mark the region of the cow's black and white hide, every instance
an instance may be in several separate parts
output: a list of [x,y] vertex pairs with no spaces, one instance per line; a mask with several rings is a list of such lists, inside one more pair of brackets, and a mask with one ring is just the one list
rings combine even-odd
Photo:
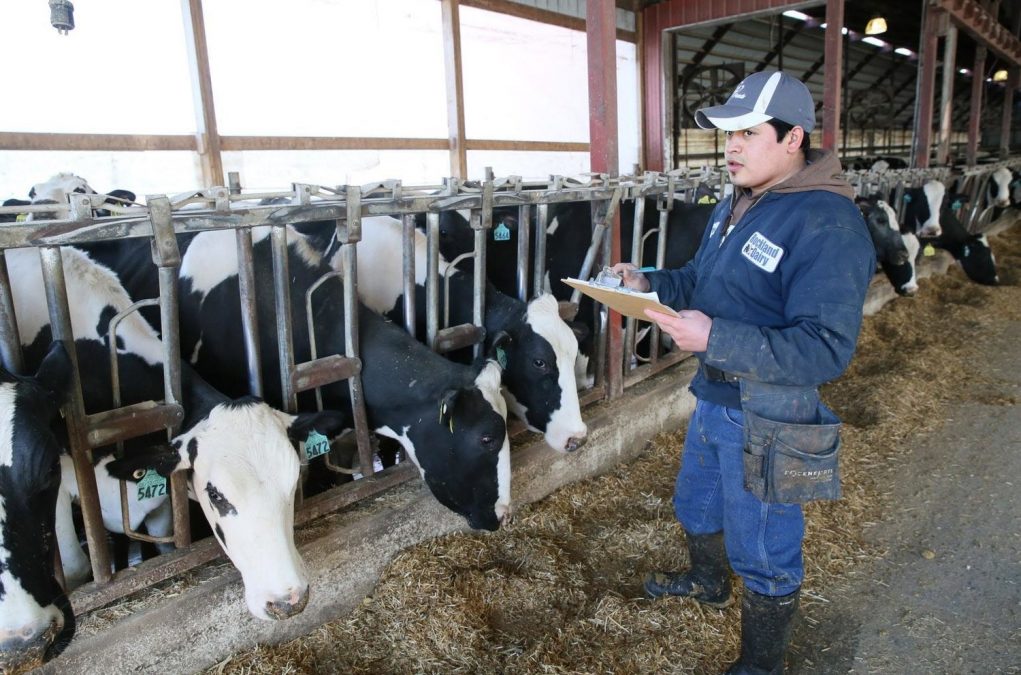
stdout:
[[967,199],[966,195],[951,194],[947,196],[941,215],[941,234],[937,237],[920,239],[922,246],[929,244],[949,252],[961,266],[967,277],[973,281],[985,285],[998,285],[999,281],[995,259],[985,234],[970,234],[959,219],[958,214],[962,211]]
[[940,217],[946,192],[946,186],[939,181],[929,180],[920,187],[910,188],[904,191],[902,198],[904,205],[903,218],[900,223],[901,232],[914,234],[920,238],[930,238],[939,237],[941,233]]
[[[501,368],[494,360],[470,366],[452,363],[422,345],[402,329],[359,304],[358,314],[362,391],[369,425],[377,434],[397,440],[418,467],[427,486],[441,504],[465,517],[472,528],[495,530],[511,515],[510,488],[510,453],[506,427],[506,405],[500,393]],[[246,363],[240,316],[236,247],[233,232],[200,233],[182,259],[181,278],[182,349],[197,369],[222,387],[238,387],[245,381]],[[256,289],[262,357],[261,367],[268,400],[280,399],[276,317],[272,289],[272,263],[268,227],[253,230]],[[317,250],[299,233],[289,228],[288,259],[296,361],[309,361],[310,353],[304,292],[330,270]],[[345,353],[342,281],[335,276],[327,280],[312,297],[318,356]],[[322,386],[323,406],[330,409],[350,410],[350,387],[346,381]],[[308,405],[306,397],[299,397],[299,406]]]
[[862,212],[875,247],[879,266],[897,293],[903,296],[913,296],[918,290],[915,264],[920,245],[917,237],[911,233],[901,233],[896,215],[888,203],[876,196],[858,199],[857,203]]
[[0,672],[24,672],[59,654],[73,637],[76,626],[74,615],[64,591],[56,579],[54,566],[56,545],[55,512],[60,481],[60,443],[52,429],[71,379],[71,363],[63,345],[52,344],[34,376],[17,376],[0,366]]
[[[303,439],[311,427],[335,429],[346,425],[346,418],[330,415],[294,417],[251,398],[232,400],[215,390],[185,364],[182,368],[182,406],[186,414],[179,433],[169,446],[163,432],[126,442],[124,458],[107,464],[110,475],[128,478],[140,469],[154,469],[164,477],[176,470],[188,470],[190,488],[224,550],[242,574],[249,611],[261,619],[282,619],[301,611],[307,602],[308,586],[303,564],[293,544],[293,497],[300,466],[290,438]],[[86,414],[113,409],[109,362],[109,326],[113,316],[131,305],[131,300],[114,275],[76,248],[62,248],[64,271]],[[116,334],[122,405],[163,398],[163,347],[150,326],[135,313],[123,319]],[[6,253],[21,341],[28,363],[38,362],[41,349],[49,342],[51,334],[37,249],[15,249]],[[106,497],[119,503],[119,491]],[[94,457],[102,457],[107,449],[96,449]]]
[[[486,333],[485,349],[492,350],[497,335],[503,338],[503,393],[509,409],[532,430],[543,434],[549,447],[561,452],[571,452],[583,446],[588,429],[581,416],[574,367],[578,352],[578,336],[560,316],[557,301],[552,295],[544,294],[526,303],[499,291],[491,282],[486,287],[484,326]],[[363,218],[362,236],[358,246],[358,290],[360,298],[369,308],[403,325],[403,284],[402,257],[393,253],[401,250],[403,228],[401,222],[388,217]],[[449,303],[450,325],[472,323],[474,272],[454,269],[449,274]],[[415,230],[416,314],[419,339],[425,339],[427,247],[426,235]],[[343,270],[341,255],[332,255],[331,266],[339,271]],[[441,258],[439,265],[440,278],[447,276],[448,262]]]
[[984,202],[986,207],[993,207],[993,219],[999,219],[1007,208],[1018,208],[1021,204],[1021,173],[1013,172],[1005,167],[1000,167],[991,175],[987,184]]

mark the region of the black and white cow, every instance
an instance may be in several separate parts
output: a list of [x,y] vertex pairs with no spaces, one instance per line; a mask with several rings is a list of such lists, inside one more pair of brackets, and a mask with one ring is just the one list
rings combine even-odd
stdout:
[[[505,360],[503,372],[503,393],[509,409],[533,431],[543,434],[547,444],[556,451],[573,452],[584,444],[588,429],[581,416],[574,367],[578,352],[578,336],[560,316],[557,301],[552,295],[543,294],[527,303],[501,292],[490,283],[487,287],[485,302],[486,349],[493,349],[496,336],[502,336]],[[399,220],[388,217],[363,218],[362,237],[358,244],[358,290],[360,298],[369,308],[403,324],[402,257],[393,253],[401,250],[403,227]],[[450,322],[455,325],[472,322],[474,272],[457,269],[450,273]],[[418,338],[425,338],[425,281],[427,266],[427,242],[424,234],[416,229],[415,258]],[[332,255],[331,265],[338,270],[343,269],[340,255]],[[448,263],[441,258],[438,269],[442,280],[447,271]]]
[[[494,360],[468,366],[450,362],[421,344],[403,330],[360,304],[358,319],[363,394],[369,425],[377,434],[397,440],[417,466],[432,494],[446,507],[464,516],[472,528],[494,530],[510,517],[510,452],[506,428],[506,405],[500,393],[501,369]],[[240,315],[236,246],[233,232],[219,231],[198,234],[182,260],[181,280],[182,348],[196,368],[219,386],[244,390],[246,367]],[[259,327],[263,361],[261,365],[268,400],[281,399],[278,362],[269,228],[254,228],[253,235]],[[296,359],[304,362],[311,357],[305,307],[305,291],[331,269],[304,236],[289,228],[289,273]],[[312,297],[318,355],[345,354],[342,281],[335,277],[328,279]],[[339,381],[321,388],[325,408],[347,410],[351,407],[349,383]]]
[[958,218],[958,214],[962,211],[968,195],[952,194],[947,196],[941,215],[941,234],[933,238],[921,238],[922,245],[930,244],[938,248],[948,251],[960,264],[967,277],[973,281],[985,285],[998,285],[999,281],[995,259],[985,234],[970,234]]
[[75,617],[64,591],[55,577],[55,511],[60,481],[61,444],[52,429],[71,379],[71,362],[63,346],[57,342],[50,347],[34,376],[17,376],[0,366],[0,672],[24,672],[59,654],[71,640],[76,629]]
[[[113,476],[128,477],[141,468],[152,468],[164,477],[177,470],[188,470],[190,488],[224,550],[243,576],[247,606],[254,616],[265,619],[283,619],[301,611],[307,602],[308,584],[302,562],[293,544],[293,497],[299,471],[298,458],[289,438],[304,439],[313,427],[322,433],[341,429],[347,419],[336,415],[292,416],[273,409],[261,401],[248,398],[231,400],[214,389],[185,364],[182,368],[182,405],[186,414],[179,433],[168,446],[163,432],[125,443],[126,458],[108,463],[108,470]],[[93,413],[113,408],[109,366],[109,324],[114,315],[131,305],[131,300],[114,275],[79,250],[67,247],[61,250],[86,413]],[[138,314],[130,314],[121,322],[116,336],[123,404],[163,398],[161,341]],[[14,249],[6,253],[20,335],[27,363],[37,363],[51,336],[38,250]]]
[[896,215],[888,203],[876,196],[860,198],[856,201],[863,214],[875,247],[880,267],[898,294],[904,296],[914,295],[918,289],[915,262],[920,246],[918,238],[913,233],[901,233]]
[[933,237],[939,237],[941,233],[940,217],[946,192],[946,186],[941,181],[929,180],[920,187],[909,188],[904,191],[902,198],[904,205],[903,218],[900,223],[900,231],[908,233],[912,233],[920,238]]
[[1002,209],[1006,208],[1018,202],[1014,198],[1012,187],[1015,177],[1011,170],[1005,167],[1001,167],[993,172],[987,185],[987,189],[986,200],[988,205]]

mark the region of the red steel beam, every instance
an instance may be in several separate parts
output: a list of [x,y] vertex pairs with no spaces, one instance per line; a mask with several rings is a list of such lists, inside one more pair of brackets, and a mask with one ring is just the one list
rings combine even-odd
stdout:
[[640,20],[644,37],[642,79],[646,97],[646,116],[643,126],[643,164],[647,170],[663,171],[666,161],[664,154],[665,106],[672,96],[665,96],[663,48],[663,32],[670,29],[717,21],[749,18],[756,15],[773,14],[792,9],[821,4],[818,0],[667,0],[642,9]]
[[981,135],[981,112],[983,103],[985,62],[987,49],[983,46],[977,46],[973,68],[970,113],[968,126],[967,165],[972,166],[977,165],[977,153]]
[[998,23],[997,18],[975,0],[936,0],[935,6],[947,12],[953,21],[980,44],[986,46],[1013,67],[1021,67],[1021,41],[1005,27]]
[[938,27],[942,11],[932,6],[928,6],[923,23],[923,50],[919,60],[921,72],[918,90],[918,115],[915,120],[914,136],[915,140],[914,153],[914,163],[916,168],[928,168],[934,108],[935,77],[937,58]]
[[[616,5],[614,0],[587,0],[586,23],[588,66],[588,87],[590,116],[590,163],[592,171],[617,176],[619,169],[616,68]],[[610,310],[608,324],[608,349],[606,362],[610,365],[607,377],[609,399],[623,395],[623,372],[619,366],[623,363],[623,341],[621,333],[621,315]],[[610,262],[621,260],[619,215],[615,215],[612,222]]]
[[840,136],[841,93],[842,87],[843,39],[842,30],[844,15],[844,0],[827,0],[826,17],[827,24],[824,51],[825,60],[824,70],[823,119],[822,146],[823,150],[837,150],[837,140]]

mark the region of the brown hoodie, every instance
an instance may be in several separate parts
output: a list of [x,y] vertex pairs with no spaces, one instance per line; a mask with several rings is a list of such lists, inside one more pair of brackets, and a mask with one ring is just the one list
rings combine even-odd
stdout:
[[[821,190],[835,193],[854,200],[853,187],[839,176],[842,168],[835,154],[831,151],[810,149],[806,153],[806,166],[793,176],[763,192],[790,193],[815,190]],[[735,189],[735,199],[727,229],[739,222],[744,213],[762,196],[752,197],[748,189]]]

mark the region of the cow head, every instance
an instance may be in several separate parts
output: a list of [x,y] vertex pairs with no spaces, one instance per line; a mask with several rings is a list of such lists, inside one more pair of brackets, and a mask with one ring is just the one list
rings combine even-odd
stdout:
[[907,261],[901,264],[882,263],[881,267],[897,293],[903,296],[912,296],[917,292],[918,288],[916,269],[916,259],[921,246],[918,239],[913,233],[905,233],[901,235],[907,254]]
[[993,172],[988,183],[988,199],[990,204],[997,207],[1004,208],[1008,207],[1011,202],[1011,190],[1012,172],[1004,166]]
[[523,321],[510,333],[501,349],[505,384],[504,395],[511,411],[525,422],[530,429],[543,434],[548,445],[559,452],[573,452],[584,444],[588,430],[581,416],[575,370],[578,351],[578,337],[560,316],[556,299],[551,295],[545,294],[528,303]]
[[978,283],[986,285],[999,285],[999,280],[996,265],[995,257],[992,252],[985,234],[979,234],[969,236],[961,251],[959,260],[963,270],[968,278]]
[[908,253],[900,233],[896,214],[886,201],[874,196],[867,199],[856,200],[865,218],[876,251],[877,257],[881,264],[901,265],[908,261]]
[[269,620],[285,619],[303,611],[308,599],[308,583],[304,566],[293,540],[294,495],[301,466],[291,441],[304,441],[313,429],[327,438],[337,436],[347,423],[340,414],[329,412],[293,416],[277,411],[257,399],[244,398],[215,405],[196,422],[173,440],[170,447],[138,453],[109,465],[110,473],[127,477],[141,468],[152,468],[165,477],[176,471],[188,471],[191,497],[198,501],[220,545],[242,575],[248,609],[256,617]]
[[[57,204],[67,204],[70,194],[99,194],[82,178],[70,173],[59,173],[45,182],[34,185],[29,192],[29,197],[33,205],[50,203]],[[110,215],[110,210],[99,208],[101,204],[129,204],[135,200],[135,194],[129,191],[118,189],[102,196],[102,200],[93,204],[93,208],[97,208],[96,215],[101,217]],[[54,217],[56,213],[39,212],[30,214],[29,220],[36,220]]]
[[55,510],[60,478],[60,446],[50,427],[65,396],[71,372],[70,360],[62,344],[53,343],[34,378],[14,376],[0,367],[0,671],[28,669],[56,656],[66,647],[75,632],[75,619],[65,594],[54,576],[55,540]]
[[[494,531],[511,517],[510,488],[510,451],[506,425],[506,406],[501,393],[501,369],[495,361],[487,361],[479,367],[471,370],[474,380],[462,386],[439,392],[425,404],[435,424],[430,422],[410,424],[397,429],[387,426],[376,429],[377,433],[398,440],[418,467],[424,480],[432,493],[441,504],[465,517],[472,528]],[[418,417],[418,411],[409,411],[412,417]]]
[[945,185],[939,181],[929,180],[920,189],[916,188],[907,190],[902,198],[906,204],[902,231],[913,233],[920,237],[939,237],[942,233],[940,221],[940,214],[946,191]]

